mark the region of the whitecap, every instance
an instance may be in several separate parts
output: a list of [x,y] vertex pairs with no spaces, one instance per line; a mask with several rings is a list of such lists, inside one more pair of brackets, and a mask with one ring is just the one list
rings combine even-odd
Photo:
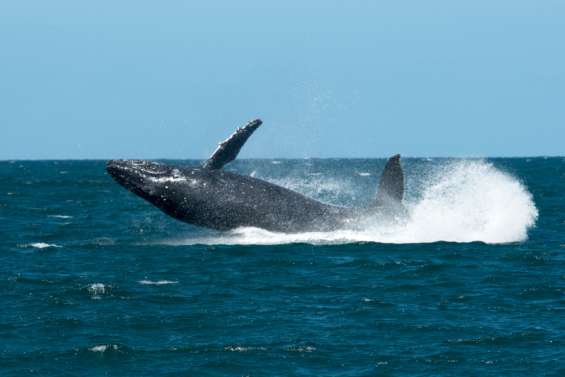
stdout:
[[100,299],[102,295],[106,293],[107,288],[108,287],[101,283],[92,283],[88,288],[89,293],[92,295],[92,299]]
[[47,217],[62,219],[69,219],[73,218],[73,216],[65,215],[50,215]]
[[119,346],[115,345],[98,345],[89,349],[89,351],[96,352],[101,352],[99,353],[105,352],[105,351],[110,349],[113,350],[117,350]]
[[162,285],[177,284],[178,282],[179,281],[163,280],[154,281],[148,280],[141,280],[137,283],[144,285]]
[[25,246],[27,247],[31,247],[39,249],[54,248],[61,248],[62,246],[55,244],[46,243],[42,242],[38,242],[36,243],[32,243]]
[[312,346],[291,346],[287,348],[287,351],[292,352],[307,353],[311,353],[315,351],[316,351],[316,347]]
[[364,177],[371,176],[372,174],[368,172],[358,172],[357,174],[360,176]]
[[267,349],[264,347],[254,347],[236,346],[228,346],[224,347],[224,350],[232,352],[245,352],[257,350],[264,351]]

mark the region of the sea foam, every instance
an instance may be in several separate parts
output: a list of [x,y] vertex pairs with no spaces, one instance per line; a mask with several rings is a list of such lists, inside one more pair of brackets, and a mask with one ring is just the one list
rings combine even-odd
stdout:
[[[531,195],[523,183],[515,177],[498,169],[490,163],[482,160],[463,160],[447,163],[436,167],[427,174],[417,194],[405,203],[409,213],[408,221],[391,223],[378,218],[364,220],[352,229],[344,229],[328,232],[282,233],[272,232],[256,228],[240,228],[210,236],[168,241],[166,243],[175,245],[196,244],[241,244],[264,245],[295,243],[326,244],[340,244],[364,242],[393,243],[426,243],[442,241],[453,242],[471,242],[478,241],[492,244],[518,242],[526,240],[528,230],[535,225],[538,215],[538,211]],[[321,179],[316,179],[316,188],[310,183],[299,184],[296,179],[278,180],[277,183],[307,194],[316,194],[329,190],[333,191],[341,188],[333,178],[326,187]],[[346,191],[351,189],[351,183],[347,182],[343,187]]]

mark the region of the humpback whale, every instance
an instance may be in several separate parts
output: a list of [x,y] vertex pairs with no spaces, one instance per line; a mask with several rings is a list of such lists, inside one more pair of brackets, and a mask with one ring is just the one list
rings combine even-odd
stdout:
[[237,130],[227,139],[219,144],[213,155],[200,166],[192,167],[174,166],[153,161],[141,160],[109,160],[106,169],[113,179],[128,190],[144,199],[172,217],[190,224],[221,230],[227,230],[239,227],[257,227],[272,231],[287,232],[325,231],[344,228],[367,216],[378,216],[395,217],[406,213],[402,204],[404,189],[404,178],[400,162],[400,155],[395,155],[388,160],[381,177],[375,197],[366,206],[353,208],[326,204],[283,187],[249,176],[245,176],[224,170],[224,166],[235,159],[242,147],[251,135],[263,122],[259,119],[255,119]]

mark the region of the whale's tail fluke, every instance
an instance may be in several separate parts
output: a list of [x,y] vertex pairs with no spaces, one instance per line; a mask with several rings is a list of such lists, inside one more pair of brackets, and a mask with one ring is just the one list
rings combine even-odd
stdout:
[[378,207],[390,207],[400,205],[402,201],[404,193],[404,176],[402,168],[400,164],[400,155],[398,154],[391,157],[386,164],[380,180],[374,204]]
[[262,123],[261,119],[256,119],[251,121],[244,126],[239,128],[227,139],[219,144],[216,150],[208,160],[204,162],[203,167],[207,169],[220,169],[225,165],[235,159],[244,144],[251,135]]

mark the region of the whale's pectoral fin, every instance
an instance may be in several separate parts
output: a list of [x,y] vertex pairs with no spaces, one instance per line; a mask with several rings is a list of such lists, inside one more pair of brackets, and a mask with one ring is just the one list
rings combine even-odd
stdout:
[[401,165],[400,164],[400,155],[398,154],[389,159],[386,164],[383,172],[380,181],[375,201],[375,206],[393,206],[401,203],[404,192],[404,177]]
[[208,160],[204,162],[203,167],[207,169],[220,169],[225,165],[235,159],[244,144],[251,135],[263,122],[259,119],[254,119],[244,126],[239,128],[227,139],[219,144],[216,150]]

